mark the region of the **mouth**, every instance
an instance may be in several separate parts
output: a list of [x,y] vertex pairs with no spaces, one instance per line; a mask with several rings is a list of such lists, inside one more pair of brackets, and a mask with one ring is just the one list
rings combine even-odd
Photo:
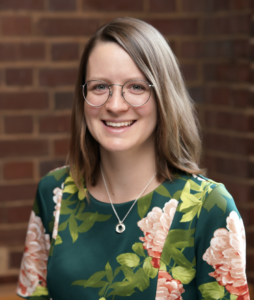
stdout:
[[108,127],[120,129],[121,128],[129,127],[135,123],[137,121],[133,120],[131,121],[119,122],[103,121],[104,124]]

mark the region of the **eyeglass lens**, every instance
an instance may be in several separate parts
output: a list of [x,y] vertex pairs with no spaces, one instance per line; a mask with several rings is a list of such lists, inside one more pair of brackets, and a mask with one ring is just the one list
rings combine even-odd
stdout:
[[[127,102],[131,105],[136,106],[140,106],[144,104],[148,101],[151,92],[150,87],[148,83],[142,80],[132,80],[125,83],[122,89],[122,95]],[[84,96],[86,101],[90,104],[94,106],[100,106],[104,104],[108,99],[110,95],[110,92],[113,92],[113,84],[110,88],[106,82],[93,80],[87,82],[84,87]]]

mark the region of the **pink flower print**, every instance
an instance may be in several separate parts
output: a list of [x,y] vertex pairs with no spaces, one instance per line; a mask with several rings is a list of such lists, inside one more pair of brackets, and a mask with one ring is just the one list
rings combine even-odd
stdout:
[[238,300],[245,300],[249,299],[249,295],[245,270],[246,263],[245,258],[246,245],[244,225],[242,220],[238,216],[235,211],[231,212],[227,218],[227,229],[221,228],[215,231],[209,247],[202,258],[216,270],[208,274],[217,280],[220,285],[224,286],[229,293],[238,296]]
[[182,284],[180,280],[177,280],[173,279],[171,275],[165,271],[159,271],[158,276],[157,288],[156,292],[156,296],[155,300],[182,300],[181,294],[185,292],[185,291]]
[[151,212],[149,212],[147,216],[138,222],[138,225],[143,232],[145,237],[140,237],[140,240],[145,243],[143,245],[144,249],[148,251],[148,255],[153,258],[151,262],[154,268],[159,268],[160,266],[159,264],[162,251],[172,222],[175,214],[178,203],[178,200],[172,199],[168,202],[167,202],[162,211],[159,207],[154,207]]
[[32,295],[38,285],[46,287],[47,264],[48,256],[50,245],[50,239],[49,234],[45,234],[43,225],[41,220],[32,210],[29,222],[26,240],[25,245],[25,249],[22,261],[17,290],[17,294],[23,297],[28,297]]
[[61,185],[62,189],[58,188],[58,187],[53,190],[54,195],[53,197],[53,201],[56,203],[54,212],[53,213],[53,214],[55,218],[53,231],[52,236],[55,240],[57,237],[58,231],[58,227],[60,215],[60,211],[62,199],[63,189],[63,184]]

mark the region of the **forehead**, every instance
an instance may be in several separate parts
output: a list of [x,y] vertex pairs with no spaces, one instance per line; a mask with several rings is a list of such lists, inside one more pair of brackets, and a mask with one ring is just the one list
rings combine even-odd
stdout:
[[136,78],[145,79],[145,77],[139,69],[136,64],[126,51],[120,46],[116,43],[112,42],[99,42],[94,48],[90,54],[88,60],[86,74],[86,80],[97,79],[106,79],[111,81],[115,83],[118,83],[129,78]]

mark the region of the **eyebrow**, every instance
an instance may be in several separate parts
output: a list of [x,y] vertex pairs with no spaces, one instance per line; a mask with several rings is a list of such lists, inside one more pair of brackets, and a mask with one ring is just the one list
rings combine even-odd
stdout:
[[[112,84],[111,80],[107,79],[109,78],[101,77],[93,77],[90,79],[86,79],[86,81],[98,80],[99,81],[104,81],[104,82]],[[125,83],[132,80],[140,80],[149,81],[145,78],[135,77],[129,77],[125,79],[124,82]]]

